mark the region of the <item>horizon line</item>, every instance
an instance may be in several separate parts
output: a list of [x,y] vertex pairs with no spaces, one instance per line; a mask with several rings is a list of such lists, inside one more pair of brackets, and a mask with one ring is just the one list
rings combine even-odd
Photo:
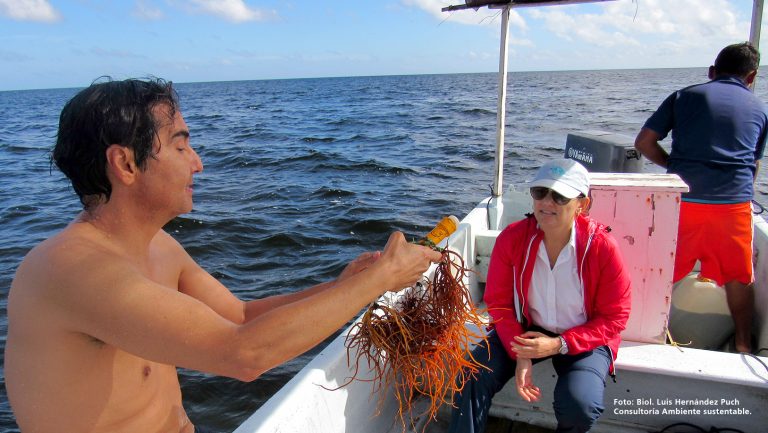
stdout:
[[[322,79],[359,78],[413,76],[448,75],[483,74],[494,74],[498,75],[499,71],[487,71],[485,72],[468,72],[426,73],[399,74],[361,75],[335,75],[307,77],[286,77],[242,79],[220,80],[207,80],[178,82],[170,80],[174,85],[200,84],[213,83],[230,83],[256,81],[303,80]],[[512,71],[508,71],[508,74],[540,73],[579,72],[620,71],[645,70],[698,69],[699,68],[704,69],[709,66],[685,66],[682,67],[627,68],[583,69],[526,70]],[[29,91],[52,90],[82,89],[91,85],[89,84],[82,86],[48,87],[30,88],[18,88],[0,89],[0,93],[7,92]],[[146,75],[142,77],[127,77],[122,79],[146,79],[151,77],[160,78],[152,75]],[[102,78],[111,77],[110,75],[102,75],[93,80],[92,83]]]

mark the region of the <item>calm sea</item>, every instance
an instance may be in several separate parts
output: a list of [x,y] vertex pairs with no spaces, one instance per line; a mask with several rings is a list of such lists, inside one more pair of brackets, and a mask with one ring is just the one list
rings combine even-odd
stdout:
[[[194,212],[171,221],[167,228],[200,264],[244,300],[298,290],[335,277],[344,264],[363,251],[382,248],[390,231],[399,230],[414,238],[422,234],[447,213],[461,217],[488,194],[493,174],[497,87],[497,74],[459,74],[253,81],[178,84],[182,110],[206,169],[196,179]],[[505,185],[526,180],[546,158],[562,155],[567,132],[581,129],[604,130],[634,136],[646,118],[672,90],[706,79],[706,69],[688,69],[512,73],[509,80]],[[59,111],[77,89],[0,92],[0,334],[5,347],[7,292],[17,266],[29,249],[68,223],[79,210],[79,203],[65,178],[49,165],[49,152],[55,137]],[[181,370],[185,406],[194,422],[230,432],[318,352],[320,347],[271,371],[250,384]],[[0,390],[0,432],[18,432],[2,383]],[[768,182],[765,169],[759,179],[757,200],[768,205]],[[757,93],[766,100],[768,83],[759,78]]]

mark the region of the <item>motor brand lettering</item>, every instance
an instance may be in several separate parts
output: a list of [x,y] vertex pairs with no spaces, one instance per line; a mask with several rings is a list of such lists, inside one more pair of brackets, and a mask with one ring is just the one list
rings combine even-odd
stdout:
[[568,157],[576,160],[590,164],[593,164],[594,160],[594,155],[590,153],[584,152],[584,151],[572,148],[568,148]]

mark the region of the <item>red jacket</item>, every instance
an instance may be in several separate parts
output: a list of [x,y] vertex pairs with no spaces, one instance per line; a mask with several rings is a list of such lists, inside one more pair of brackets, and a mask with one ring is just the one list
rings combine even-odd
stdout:
[[[576,354],[592,350],[603,345],[609,346],[614,361],[620,342],[620,332],[625,328],[631,309],[631,287],[629,275],[625,269],[618,246],[606,227],[590,218],[579,215],[576,220],[576,254],[578,266],[578,273],[584,293],[584,304],[587,320],[584,324],[569,329],[561,334],[568,344],[569,354]],[[492,324],[510,357],[516,360],[516,355],[511,348],[513,337],[522,334],[532,324],[529,312],[528,296],[535,260],[543,235],[534,217],[530,216],[525,219],[511,224],[500,233],[496,241],[491,258],[487,279],[484,301],[493,320]]]

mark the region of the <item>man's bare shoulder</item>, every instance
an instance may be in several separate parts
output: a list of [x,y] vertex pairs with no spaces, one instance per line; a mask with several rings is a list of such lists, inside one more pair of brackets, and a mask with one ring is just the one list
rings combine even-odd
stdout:
[[154,237],[152,244],[154,250],[167,257],[169,256],[184,260],[191,260],[191,258],[181,244],[169,234],[163,230],[159,230]]
[[24,259],[18,269],[9,293],[9,315],[19,319],[33,311],[36,315],[44,312],[48,318],[49,329],[57,328],[94,336],[102,322],[86,322],[103,316],[110,317],[116,309],[125,308],[137,299],[135,293],[148,293],[161,287],[177,288],[181,266],[190,258],[173,238],[161,230],[152,237],[148,254],[137,254],[108,234],[95,228],[91,224],[75,222],[31,250]]
[[[146,258],[131,255],[120,243],[114,241],[110,235],[99,231],[87,224],[79,223],[73,223],[57,234],[39,244],[28,253],[20,267],[32,267],[37,275],[45,275],[54,277],[58,280],[72,276],[80,280],[92,272],[99,272],[102,266],[136,267]],[[162,258],[166,256],[173,255],[184,257],[188,256],[182,247],[177,241],[164,231],[160,229],[154,237],[151,244],[151,249]]]
[[13,285],[31,283],[35,290],[46,290],[50,285],[45,282],[56,282],[55,286],[61,286],[75,279],[81,282],[87,281],[90,274],[96,272],[102,272],[105,266],[117,266],[124,265],[129,259],[117,248],[109,242],[108,237],[99,234],[81,224],[72,224],[57,234],[34,247],[26,256],[19,267]]
[[28,253],[19,267],[11,287],[11,296],[18,298],[22,297],[48,304],[54,303],[63,306],[73,301],[81,302],[83,297],[99,296],[103,301],[119,293],[120,289],[152,277],[148,264],[151,260],[160,261],[168,268],[174,266],[178,259],[170,260],[166,256],[180,255],[178,251],[183,249],[169,236],[161,230],[155,237],[157,241],[153,240],[158,246],[154,247],[158,252],[150,258],[138,256],[130,252],[110,236],[97,230],[88,224],[73,223],[57,234],[39,244]]
[[[8,305],[8,314],[10,326],[9,336],[18,337],[13,341],[25,341],[27,346],[35,342],[45,341],[45,335],[56,335],[59,342],[63,338],[71,339],[76,335],[87,335],[75,318],[79,315],[73,313],[72,305],[93,299],[95,293],[99,291],[97,274],[109,274],[111,269],[123,268],[130,269],[115,251],[93,234],[72,223],[62,231],[34,247],[26,256],[18,268],[9,292]],[[46,321],[28,320],[33,317],[46,317]]]

